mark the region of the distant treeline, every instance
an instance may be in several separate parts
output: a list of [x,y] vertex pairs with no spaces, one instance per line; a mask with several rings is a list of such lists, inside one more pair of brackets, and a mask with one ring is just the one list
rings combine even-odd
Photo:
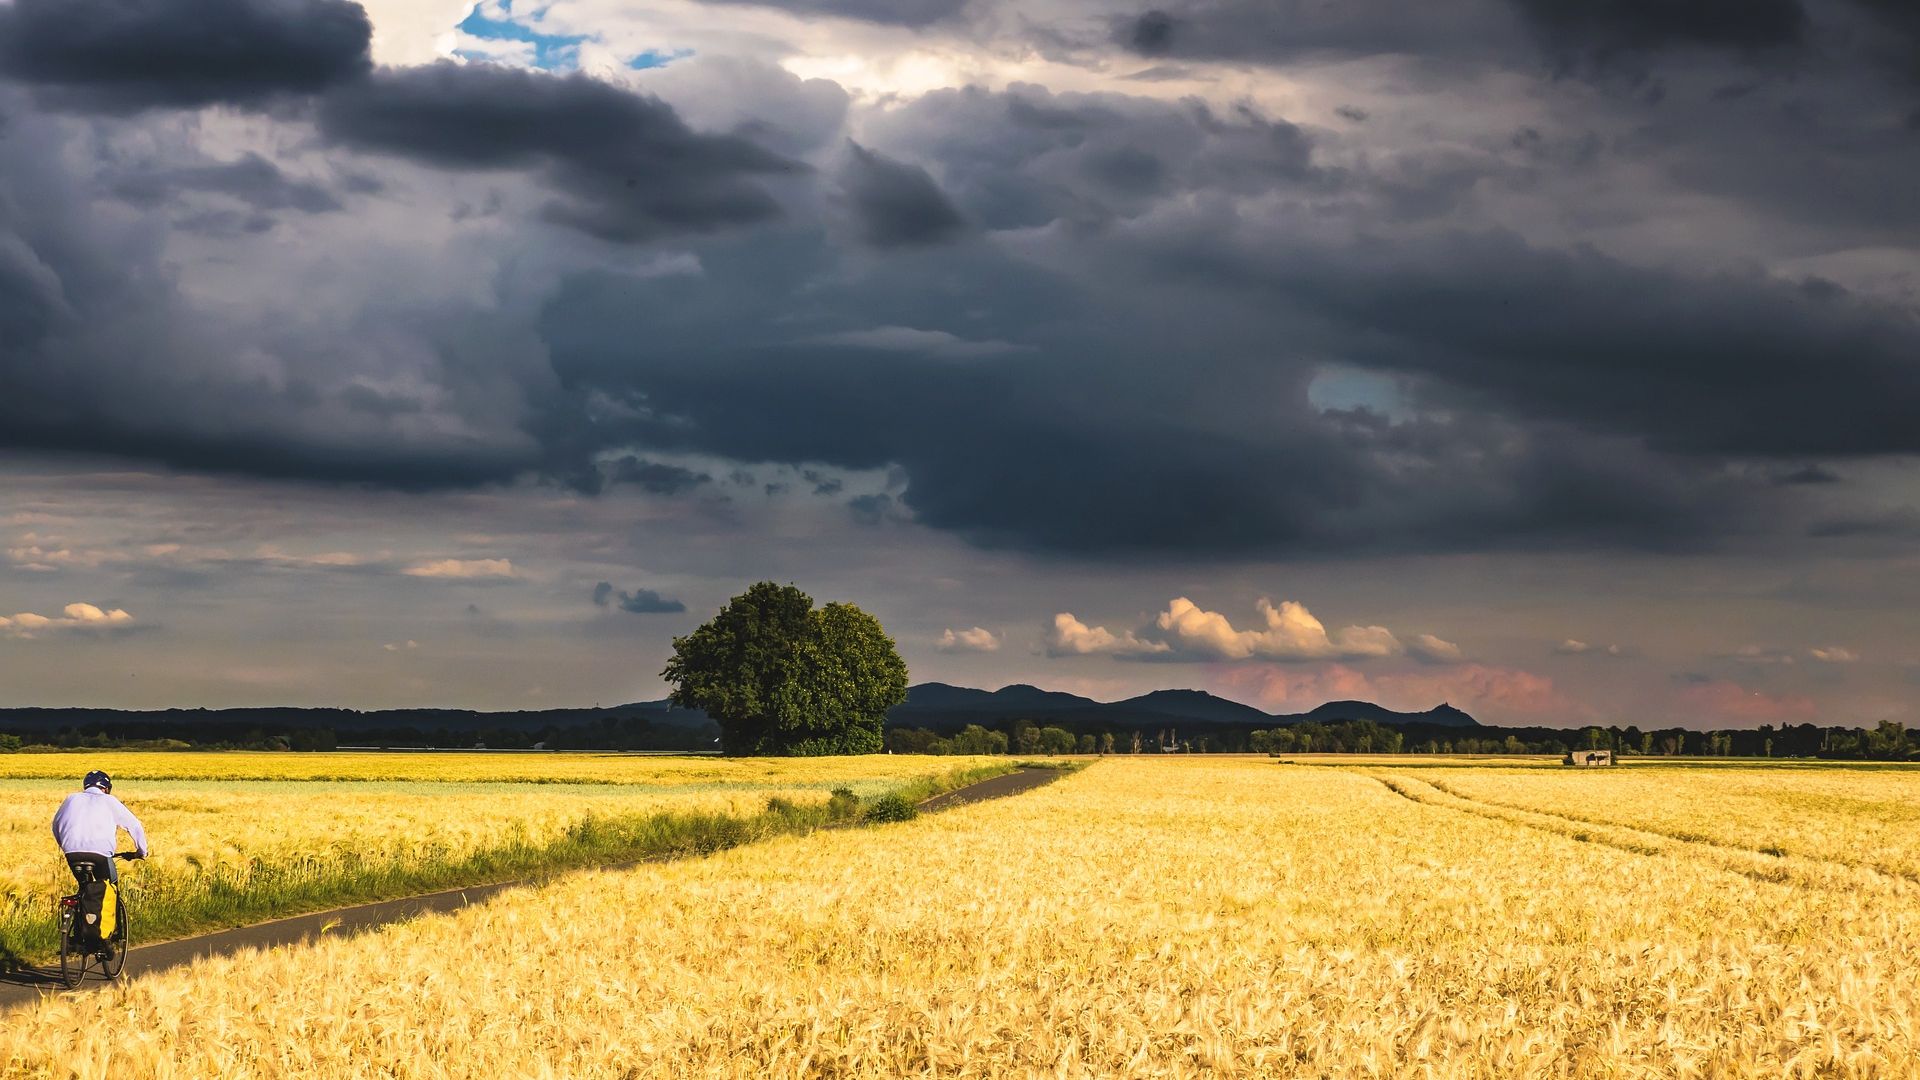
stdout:
[[1537,728],[1512,729],[1481,727],[1465,732],[1455,728],[1392,727],[1369,720],[1317,723],[1245,731],[1217,730],[1185,737],[1175,728],[1150,731],[1075,730],[1068,727],[1016,721],[1004,731],[971,724],[949,737],[924,728],[893,728],[886,735],[888,749],[897,753],[946,754],[1178,753],[1563,754],[1573,750],[1608,749],[1622,756],[1800,757],[1851,760],[1920,760],[1920,731],[1910,732],[1897,722],[1882,722],[1872,729],[1803,725],[1742,730],[1700,731],[1678,728],[1643,730],[1637,727],[1590,727],[1573,731]]
[[[970,724],[944,733],[923,727],[892,727],[886,732],[886,748],[895,753],[1017,755],[1168,753],[1563,754],[1571,750],[1608,749],[1620,755],[1824,758],[1842,760],[1920,760],[1920,733],[1888,720],[1872,728],[1822,727],[1809,724],[1748,730],[1696,731],[1682,728],[1592,727],[1577,730],[1391,725],[1361,720],[1241,729],[1209,725],[1136,729],[1017,719],[994,725]],[[704,719],[684,727],[650,714],[582,713],[500,714],[519,723],[484,724],[487,714],[447,714],[447,719],[480,719],[478,726],[457,725],[336,728],[236,723],[220,712],[110,713],[104,710],[70,726],[8,731],[0,716],[0,753],[90,748],[229,749],[324,751],[343,745],[408,748],[450,748],[692,751],[713,749],[718,729]],[[304,717],[317,710],[290,710]]]
[[173,710],[157,713],[90,710],[70,723],[53,726],[43,710],[33,718],[39,723],[11,727],[0,714],[0,752],[91,748],[332,751],[341,745],[406,748],[696,751],[713,749],[718,728],[703,718],[690,724],[666,723],[647,715],[606,712],[499,714],[422,711],[423,717],[444,721],[436,724],[381,724],[382,713],[368,717],[346,713],[342,727],[313,725],[314,714],[333,710],[287,710],[279,716],[272,712]]

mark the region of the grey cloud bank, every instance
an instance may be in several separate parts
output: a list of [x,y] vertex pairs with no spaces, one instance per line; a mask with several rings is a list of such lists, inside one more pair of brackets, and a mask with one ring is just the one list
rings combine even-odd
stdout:
[[[919,641],[962,627],[1039,625],[1064,610],[1089,634],[1191,590],[1157,575],[1226,576],[1249,584],[1201,611],[1246,609],[1258,569],[1342,559],[1352,572],[1427,558],[1570,560],[1587,581],[1621,560],[1701,560],[1828,596],[1806,568],[1837,557],[1894,558],[1911,538],[1920,382],[1920,199],[1905,179],[1920,165],[1920,22],[1880,0],[1677,5],[1458,0],[1427,6],[1204,2],[1144,7],[995,3],[710,5],[727,30],[661,70],[541,71],[470,61],[378,63],[367,13],[339,0],[147,0],[116,6],[0,3],[0,446],[11,463],[168,470],[271,485],[288,500],[495,500],[518,523],[554,506],[646,507],[648,545],[626,536],[516,567],[498,593],[552,588],[551,605],[697,614],[686,580],[766,577],[796,536],[988,562],[1038,589],[1059,566],[1103,567],[1125,600],[930,614]],[[1362,614],[1406,633],[1392,659],[1450,673],[1473,659],[1518,668],[1605,631],[1542,625],[1524,641],[1459,646],[1457,624]],[[562,0],[547,17],[597,31],[611,54],[669,47],[588,0]],[[992,650],[948,645],[941,664],[1075,663],[1094,654],[1036,636]],[[653,579],[650,552],[699,535],[712,554],[702,573]],[[874,583],[910,609],[936,572]],[[1827,627],[1792,648],[1849,649]],[[676,598],[612,583],[672,580]],[[233,558],[169,572],[240,573]],[[1325,405],[1329,381],[1359,389]]]
[[565,197],[542,208],[548,219],[614,242],[637,242],[682,232],[748,224],[777,216],[779,207],[747,178],[801,167],[741,137],[695,134],[666,104],[578,74],[560,77],[491,65],[442,62],[422,67],[385,70],[329,94],[320,106],[319,130],[331,140],[455,169],[539,168]]
[[195,108],[213,105],[262,105],[281,95],[310,94],[367,72],[372,24],[359,4],[342,0],[13,0],[0,8],[0,73],[43,89],[52,105],[89,111],[134,112],[157,108]]

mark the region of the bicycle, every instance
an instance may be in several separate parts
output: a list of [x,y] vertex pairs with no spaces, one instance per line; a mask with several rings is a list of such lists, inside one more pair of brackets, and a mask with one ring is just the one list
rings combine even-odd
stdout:
[[[60,979],[67,989],[77,988],[83,981],[89,968],[97,961],[102,978],[110,981],[118,978],[124,968],[128,938],[128,920],[123,890],[115,888],[115,927],[110,941],[101,941],[94,929],[84,925],[80,917],[80,897],[78,893],[60,898],[57,918],[60,941]],[[91,864],[81,863],[78,870],[85,875],[80,884],[95,880]],[[135,852],[117,852],[111,858],[131,861],[141,857]]]

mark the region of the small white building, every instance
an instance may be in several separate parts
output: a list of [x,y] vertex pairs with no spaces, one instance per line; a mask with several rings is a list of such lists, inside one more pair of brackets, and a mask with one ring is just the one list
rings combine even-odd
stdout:
[[1615,764],[1613,751],[1602,749],[1600,750],[1572,750],[1563,759],[1563,764],[1579,767],[1588,767],[1611,766]]

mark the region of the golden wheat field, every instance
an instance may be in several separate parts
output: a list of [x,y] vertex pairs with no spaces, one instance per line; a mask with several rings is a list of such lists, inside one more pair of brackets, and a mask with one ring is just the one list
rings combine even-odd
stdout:
[[[1261,761],[1117,758],[1025,795],[895,825],[782,838],[698,859],[571,876],[474,907],[349,939],[209,961],[96,994],[62,997],[10,1014],[0,1036],[0,1063],[10,1075],[91,1077],[1276,1076],[1331,1077],[1901,1077],[1920,1073],[1920,888],[1907,878],[1803,855],[1777,857],[1473,802],[1387,769],[1286,766]],[[1731,827],[1735,808],[1688,796],[1701,771],[1667,773],[1668,798],[1700,807],[1708,831]],[[1860,804],[1825,804],[1836,825],[1878,812]],[[1569,799],[1544,772],[1541,786],[1502,796]],[[1793,862],[1792,874],[1757,874],[1744,858]],[[1910,806],[1920,775],[1898,774]]]
[[[528,783],[527,756],[491,755],[363,755],[217,754],[44,755],[0,758],[0,775],[57,771],[75,776],[100,766],[116,773],[116,792],[143,821],[154,849],[152,858],[125,875],[131,900],[147,914],[146,925],[209,921],[191,914],[211,893],[227,899],[236,915],[285,912],[313,906],[343,881],[360,880],[375,893],[405,888],[407,874],[441,867],[449,884],[471,879],[498,877],[490,858],[515,871],[538,861],[535,853],[598,823],[631,822],[664,813],[746,816],[760,812],[772,796],[800,805],[826,802],[831,787],[846,786],[865,798],[914,780],[981,766],[987,759],[892,756],[841,759],[733,760],[592,755],[543,755],[555,775],[618,777],[606,783]],[[48,829],[53,810],[78,783],[45,779],[0,779],[0,945],[35,942],[50,935],[49,904],[73,884]],[[354,780],[252,779],[275,771],[294,778],[317,774],[362,777]],[[421,780],[437,764],[452,776],[446,782]],[[167,769],[192,780],[141,779]]]
[[832,786],[851,781],[891,782],[905,775],[985,763],[987,758],[880,755],[834,758],[733,758],[585,752],[525,753],[415,752],[359,752],[301,753],[236,751],[207,753],[103,750],[0,755],[0,779],[45,779],[74,783],[90,769],[107,770],[121,786],[131,780],[298,780],[556,783],[645,785],[678,788],[691,785]]
[[1624,826],[1681,840],[1784,856],[1793,855],[1867,867],[1920,880],[1920,786],[1913,771],[1878,768],[1800,770],[1790,776],[1763,769],[1689,769],[1679,784],[1672,773],[1657,769],[1571,770],[1523,774],[1470,768],[1413,774],[1449,794],[1499,807],[1537,811],[1584,823]]

